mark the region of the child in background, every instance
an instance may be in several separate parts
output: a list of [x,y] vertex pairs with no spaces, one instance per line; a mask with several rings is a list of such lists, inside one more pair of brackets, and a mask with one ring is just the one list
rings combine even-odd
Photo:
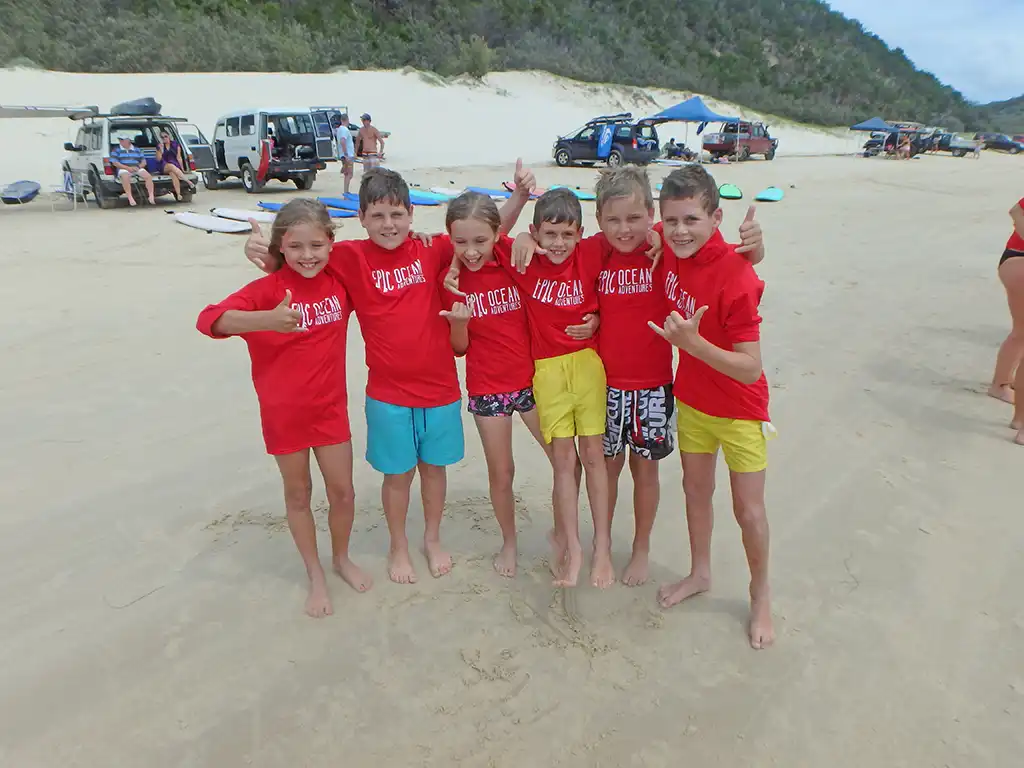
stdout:
[[326,269],[334,236],[332,222],[324,205],[303,198],[286,204],[275,218],[268,252],[284,261],[284,266],[199,313],[197,330],[215,339],[241,335],[249,348],[267,452],[275,457],[282,476],[288,525],[306,568],[310,586],[304,610],[314,618],[333,613],[329,593],[317,550],[316,527],[311,510],[310,449],[317,460],[327,490],[334,570],[353,588],[361,593],[371,587],[372,579],[349,559],[348,548],[354,517],[351,435],[348,416],[345,365],[345,350],[350,303],[342,284]]
[[[466,355],[466,385],[469,411],[473,416],[481,438],[488,469],[490,497],[503,538],[503,547],[494,560],[494,568],[501,576],[512,577],[516,574],[517,540],[513,486],[512,416],[517,412],[552,462],[554,453],[542,436],[533,390],[534,365],[525,308],[513,278],[498,265],[493,252],[498,249],[509,259],[511,240],[500,235],[501,219],[495,203],[486,195],[468,191],[449,203],[445,224],[454,250],[453,269],[459,281],[442,294],[446,309],[443,313],[451,325],[451,344],[457,356]],[[575,470],[577,489],[583,472],[577,461]],[[596,316],[585,330],[592,336],[597,324]]]
[[662,326],[652,322],[649,327],[681,350],[674,386],[677,405],[684,492],[691,553],[691,573],[679,582],[660,587],[659,600],[665,609],[709,588],[716,458],[720,447],[729,466],[734,510],[741,531],[751,576],[750,595],[749,642],[754,649],[765,648],[774,641],[768,575],[769,533],[764,497],[768,437],[774,433],[768,414],[768,388],[761,362],[758,307],[764,286],[747,259],[725,242],[718,228],[722,219],[717,184],[702,166],[692,166],[674,171],[663,181],[660,204],[666,253],[664,292],[672,309]]

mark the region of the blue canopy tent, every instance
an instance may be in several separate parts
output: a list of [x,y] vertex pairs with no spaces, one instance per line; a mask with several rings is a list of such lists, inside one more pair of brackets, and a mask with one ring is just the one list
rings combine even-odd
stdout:
[[891,132],[897,129],[879,117],[875,117],[849,127],[850,130],[857,131],[883,132]]
[[[709,109],[699,96],[694,96],[686,100],[664,110],[644,121],[659,124],[667,122],[699,123],[697,134],[701,134],[709,122],[738,123],[740,118],[721,115]],[[697,156],[701,157],[703,153],[699,152]],[[688,124],[687,126],[687,143],[688,141]]]

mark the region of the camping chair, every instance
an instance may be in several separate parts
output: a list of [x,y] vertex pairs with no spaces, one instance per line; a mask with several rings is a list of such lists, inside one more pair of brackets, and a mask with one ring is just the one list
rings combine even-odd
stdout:
[[65,170],[63,174],[63,179],[62,184],[53,186],[51,190],[51,211],[55,210],[57,202],[61,200],[71,202],[73,210],[77,210],[77,204],[80,200],[84,202],[84,186],[82,182],[76,182],[71,171]]

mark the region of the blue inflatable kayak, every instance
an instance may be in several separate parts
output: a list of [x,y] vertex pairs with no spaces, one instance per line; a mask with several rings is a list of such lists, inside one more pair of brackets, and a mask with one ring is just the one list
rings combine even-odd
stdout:
[[358,211],[359,207],[358,200],[350,200],[345,198],[325,197],[319,197],[316,199],[329,208]]
[[[329,207],[328,211],[331,218],[349,218],[357,216],[357,212],[353,210],[344,210]],[[260,201],[257,206],[263,210],[278,211],[284,207],[285,203]]]
[[12,183],[4,187],[0,192],[0,199],[5,204],[23,204],[31,201],[37,197],[41,188],[37,182],[26,180],[21,180]]

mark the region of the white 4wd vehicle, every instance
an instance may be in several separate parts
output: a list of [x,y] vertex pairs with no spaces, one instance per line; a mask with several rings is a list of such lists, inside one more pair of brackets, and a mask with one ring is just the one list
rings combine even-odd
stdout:
[[[210,166],[196,166],[202,172],[206,189],[216,189],[220,181],[230,177],[240,177],[246,192],[258,193],[268,180],[291,181],[302,191],[312,188],[318,171],[326,168],[326,162],[334,160],[335,150],[330,126],[314,119],[309,108],[287,109],[264,108],[228,113],[217,120],[214,132]],[[193,152],[200,145],[192,145]]]
[[[64,171],[70,171],[78,189],[92,195],[100,208],[113,208],[123,193],[123,188],[110,161],[110,153],[118,144],[121,137],[128,137],[145,156],[148,169],[153,176],[156,196],[169,195],[174,191],[170,176],[156,172],[156,147],[163,132],[167,132],[180,144],[186,165],[185,177],[194,184],[197,180],[196,169],[205,163],[208,168],[213,159],[202,156],[203,147],[188,144],[182,140],[182,133],[197,133],[199,129],[185,123],[183,118],[161,116],[95,115],[83,118],[74,143],[66,141],[64,148],[69,153],[63,164]],[[191,202],[192,193],[183,187],[181,197],[182,202]]]

